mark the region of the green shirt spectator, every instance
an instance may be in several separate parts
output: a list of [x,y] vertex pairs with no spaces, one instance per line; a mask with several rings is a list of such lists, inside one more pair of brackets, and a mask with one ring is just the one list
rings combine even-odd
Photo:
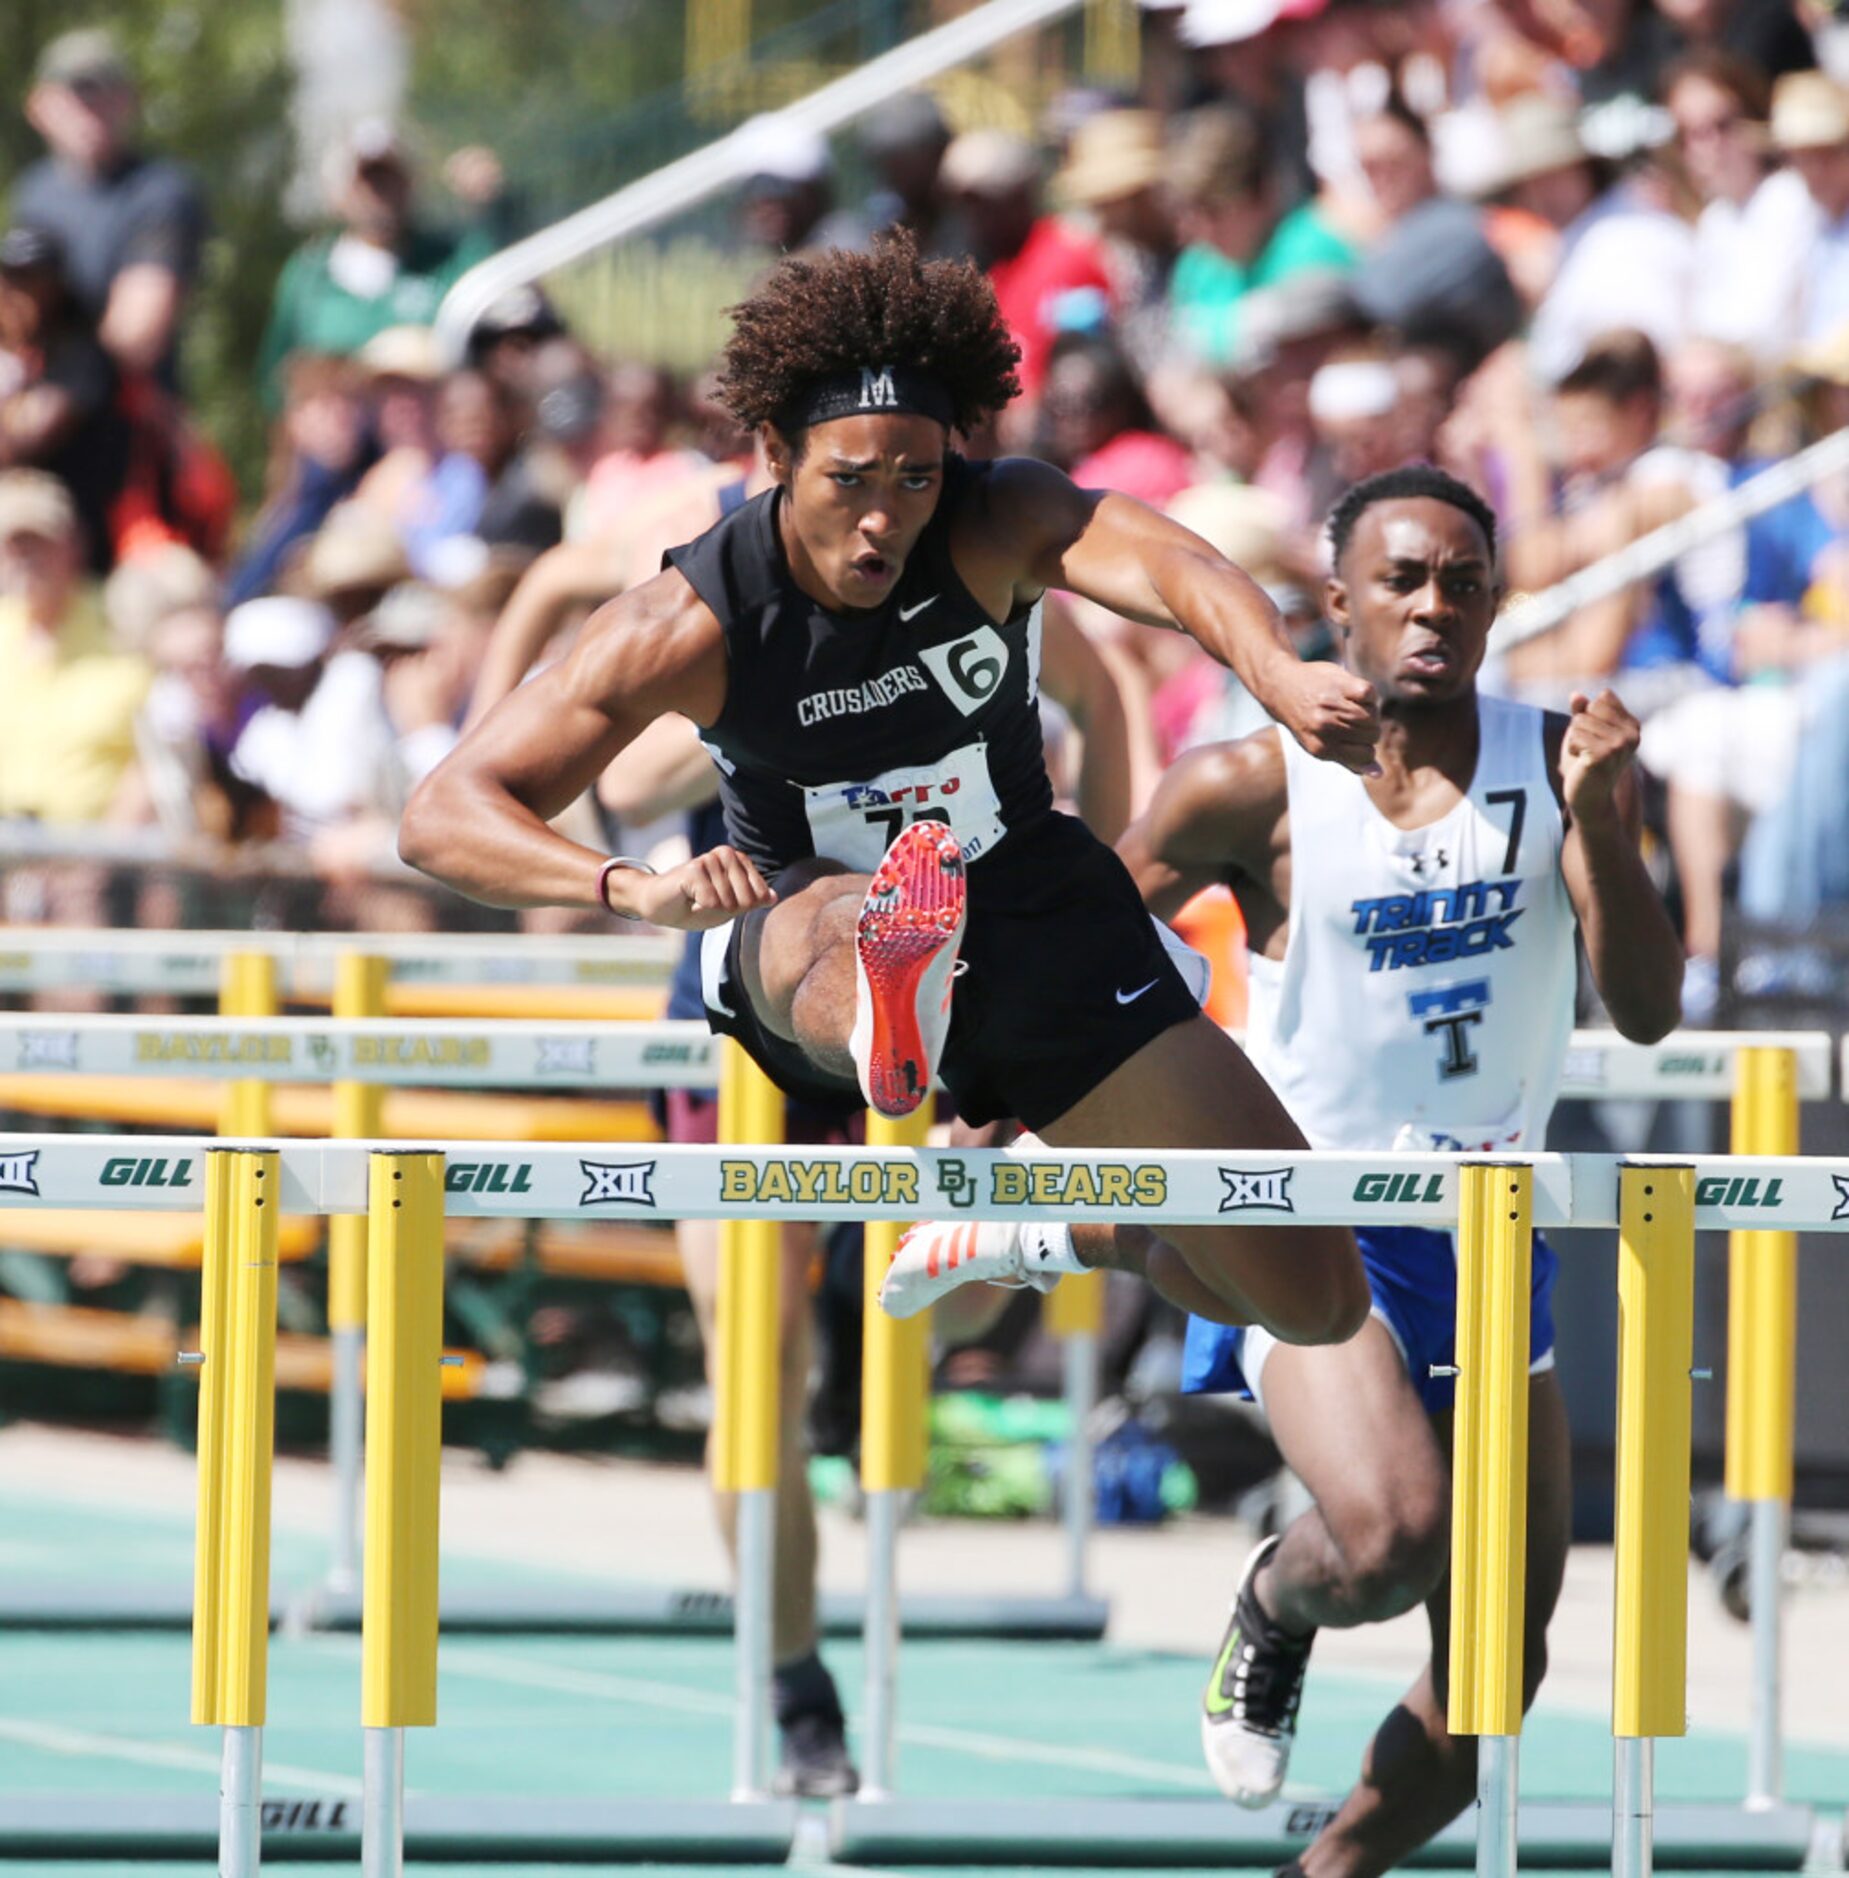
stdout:
[[1201,363],[1217,368],[1230,362],[1238,345],[1239,301],[1256,290],[1278,286],[1307,271],[1351,273],[1360,257],[1312,201],[1293,201],[1262,121],[1242,105],[1223,103],[1198,108],[1183,119],[1171,150],[1168,175],[1184,245],[1171,276],[1169,291],[1173,333]]
[[1252,290],[1275,285],[1310,270],[1352,271],[1358,261],[1356,251],[1324,218],[1314,203],[1305,203],[1287,212],[1253,260],[1242,262],[1206,241],[1189,245],[1177,258],[1170,285],[1174,332],[1183,345],[1203,363],[1220,367],[1231,359],[1237,342],[1239,302]]
[[331,165],[328,181],[341,226],[302,245],[283,267],[258,362],[263,394],[272,411],[281,407],[281,365],[294,352],[346,358],[387,327],[431,325],[445,292],[464,272],[496,250],[498,237],[485,218],[502,191],[499,161],[483,148],[456,152],[444,169],[450,188],[479,218],[459,234],[439,234],[412,219],[413,180],[408,157],[389,124],[361,123]]

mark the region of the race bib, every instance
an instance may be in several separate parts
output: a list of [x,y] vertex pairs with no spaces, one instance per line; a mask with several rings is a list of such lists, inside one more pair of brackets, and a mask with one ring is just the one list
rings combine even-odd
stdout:
[[1392,1142],[1392,1153],[1442,1153],[1491,1154],[1520,1149],[1523,1130],[1513,1120],[1499,1124],[1484,1125],[1469,1124],[1446,1128],[1414,1123],[1402,1125]]
[[975,861],[998,844],[1006,833],[982,743],[957,748],[937,764],[887,772],[867,781],[834,783],[803,789],[806,813],[816,854],[840,862],[857,871],[872,872],[902,827],[926,819],[948,825],[958,840],[967,863]]

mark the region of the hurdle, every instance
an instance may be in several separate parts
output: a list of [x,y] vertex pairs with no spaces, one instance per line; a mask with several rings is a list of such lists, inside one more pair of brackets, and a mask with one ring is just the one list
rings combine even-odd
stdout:
[[[111,990],[203,991],[224,984],[226,1011],[219,1019],[0,1017],[0,1063],[25,1072],[236,1077],[254,1102],[264,1082],[333,1083],[336,1136],[377,1134],[380,1087],[469,1090],[493,1087],[580,1093],[715,1084],[718,1044],[699,1023],[385,1019],[387,987],[468,985],[491,973],[517,985],[645,983],[669,954],[650,939],[519,941],[447,937],[423,946],[428,936],[102,933],[30,929],[4,936],[13,950],[0,951],[0,991],[83,983]],[[1748,1115],[1743,1051],[1785,1061],[1797,1101],[1831,1095],[1833,1040],[1822,1032],[1680,1032],[1660,1046],[1633,1045],[1609,1032],[1575,1031],[1564,1064],[1562,1099],[1731,1100],[1736,1152],[1781,1152],[1796,1139],[1794,1115],[1769,1136]],[[1053,1293],[1046,1320],[1061,1345],[1071,1436],[1061,1510],[1068,1546],[1064,1596],[1008,1599],[908,1598],[903,1619],[909,1634],[1038,1636],[1071,1641],[1103,1635],[1109,1609],[1086,1588],[1091,1520],[1089,1412],[1094,1400],[1103,1285],[1094,1279]],[[293,1611],[294,1621],[337,1628],[356,1626],[360,1411],[353,1377],[363,1339],[363,1254],[336,1221],[330,1230],[329,1317],[338,1373],[330,1405],[335,1508],[327,1584]],[[714,1591],[630,1586],[574,1602],[457,1600],[445,1621],[481,1630],[724,1632],[734,1620],[729,1598]],[[335,1018],[232,1019],[257,972],[256,1008],[273,1012],[279,986],[329,989]],[[177,1627],[188,1620],[183,1592],[97,1613],[98,1621]],[[825,1597],[820,1620],[829,1635],[857,1634],[864,1617],[857,1599]],[[20,1588],[0,1599],[0,1628],[30,1607],[41,1622],[56,1614],[58,1600]],[[1759,1605],[1769,1630],[1778,1591]]]
[[[334,1085],[336,1136],[376,1135],[383,1088],[509,1088],[580,1092],[711,1086],[721,1081],[722,1041],[696,1022],[390,1021],[378,1012],[394,959],[345,950],[334,954],[336,1017],[273,1016],[278,960],[298,955],[232,952],[217,954],[227,1002],[245,1015],[204,1018],[0,1014],[0,1060],[25,1073],[194,1076],[228,1081],[247,1135],[266,1131],[270,1086],[307,1081]],[[361,1461],[359,1366],[364,1346],[365,1254],[359,1221],[335,1217],[329,1221],[329,1323],[337,1374],[329,1405],[333,1511],[330,1567],[323,1581],[286,1601],[276,1615],[299,1628],[357,1629]],[[724,1592],[640,1585],[495,1596],[452,1594],[443,1621],[456,1631],[725,1634],[736,1624],[736,1605]],[[909,1635],[1096,1640],[1108,1625],[1108,1604],[1086,1591],[1083,1563],[1091,1524],[1090,1488],[1074,1474],[1062,1503],[1069,1563],[1064,1594],[939,1594],[905,1599],[900,1620]],[[0,1627],[50,1622],[179,1629],[190,1620],[184,1588],[76,1603],[67,1590],[23,1585],[0,1591]],[[1095,1389],[1096,1314],[1058,1322],[1070,1384],[1086,1391],[1067,1398],[1075,1451],[1083,1445]],[[861,1598],[829,1594],[819,1604],[820,1627],[830,1636],[859,1635],[865,1622]],[[772,1107],[760,1102],[747,1140],[770,1140]],[[124,955],[145,968],[162,956],[144,945]],[[83,955],[56,951],[46,954],[63,971]],[[445,964],[460,969],[472,954],[452,946]]]
[[[1459,1231],[1458,1406],[1454,1432],[1451,1730],[1480,1737],[1478,1806],[1409,1862],[1509,1873],[1518,1866],[1610,1867],[1630,1878],[1672,1867],[1802,1869],[1820,1832],[1812,1808],[1787,1804],[1655,1806],[1653,1740],[1685,1733],[1693,1233],[1759,1223],[1769,1202],[1785,1228],[1849,1233],[1849,1171],[1814,1160],[1757,1158],[1679,1161],[1572,1155],[1565,1213],[1548,1190],[1548,1156],[1504,1166],[1462,1163],[1446,1221]],[[1613,1678],[1613,1804],[1518,1802],[1523,1683],[1522,1597],[1530,1253],[1532,1225],[1618,1226],[1621,1325]],[[872,1793],[835,1805],[831,1855],[847,1864],[1203,1865],[1286,1861],[1303,1851],[1337,1812],[1334,1803],[1283,1803],[1249,1813],[1220,1802],[1149,1800],[962,1802],[955,1808]],[[1294,1197],[1297,1220],[1340,1219],[1339,1194],[1318,1200]]]
[[[1477,1709],[1459,1715],[1513,1744],[1519,1719],[1520,1620],[1509,1509],[1519,1497],[1519,1446],[1498,1419],[1525,1367],[1524,1300],[1530,1224],[1618,1226],[1626,1241],[1627,1296],[1642,1344],[1626,1346],[1624,1416],[1623,1560],[1614,1621],[1622,1745],[1681,1725],[1677,1649],[1686,1616],[1656,1581],[1687,1558],[1686,1441],[1680,1478],[1660,1464],[1687,1416],[1686,1310],[1671,1309],[1691,1232],[1763,1224],[1768,1203],[1781,1229],[1849,1233],[1849,1162],[1754,1158],[1662,1162],[1540,1155],[1488,1166],[1451,1156],[1305,1154],[1291,1158],[1295,1221],[1345,1224],[1381,1216],[1459,1227],[1474,1316],[1460,1340],[1462,1402],[1480,1392],[1469,1422],[1480,1452],[1459,1456],[1461,1608],[1487,1614],[1477,1651]],[[1012,1154],[875,1148],[806,1155],[813,1194],[791,1198],[789,1159],[774,1149],[664,1147],[609,1174],[599,1204],[630,1217],[912,1217],[953,1194],[968,1197],[967,1218],[1080,1217],[1197,1223],[1221,1218],[1230,1172],[1276,1172],[1277,1155]],[[104,1173],[126,1146],[186,1161],[192,1191],[223,1195],[203,1161],[213,1154],[247,1167],[264,1212],[371,1213],[374,1278],[385,1313],[431,1288],[390,1274],[394,1211],[438,1245],[443,1205],[467,1216],[575,1217],[587,1202],[586,1162],[578,1149],[516,1147],[503,1153],[530,1166],[528,1188],[442,1193],[440,1157],[399,1143],[209,1144],[183,1139],[36,1136],[9,1142],[15,1204],[50,1206],[147,1203]],[[1223,1862],[1305,1842],[1327,1811],[1312,1805],[1247,1816],[1225,1805],[1095,1802],[961,1807],[950,1824],[940,1804],[871,1799],[840,1804],[832,1828],[836,1855],[930,1863],[1013,1856],[1022,1862],[1089,1863],[1132,1843],[1141,1863]],[[1619,1809],[1589,1838],[1596,1807],[1514,1808],[1514,1751],[1488,1756],[1478,1824],[1479,1870],[1508,1870],[1518,1838],[1525,1860],[1583,1864],[1614,1843],[1633,1861],[1799,1866],[1815,1825],[1808,1808],[1654,1810],[1645,1751],[1620,1745]],[[641,1824],[623,1807],[532,1810],[516,1800],[401,1807],[391,1794],[362,1806],[388,1836],[400,1818],[405,1857],[453,1856],[464,1819],[479,1857],[607,1845],[609,1857],[770,1857],[791,1825],[789,1808],[689,1806],[680,1839],[661,1801]],[[78,1840],[164,1856],[202,1832],[201,1809],[74,1798],[58,1839],[54,1803],[0,1805],[0,1855]],[[385,1586],[367,1599],[433,1634],[439,1606],[403,1549],[383,1546],[369,1563]],[[239,1559],[239,1585],[260,1585],[268,1563],[254,1495],[246,1530],[232,1535],[229,1501],[218,1514],[216,1556]],[[387,1211],[379,1166],[403,1166],[420,1157],[436,1204]],[[244,1610],[246,1690],[265,1641],[261,1596],[219,1589],[216,1608]],[[403,1316],[426,1327],[404,1373],[428,1379],[440,1361],[426,1309]],[[216,1321],[265,1335],[261,1290]],[[369,1728],[420,1725],[408,1698],[367,1712]],[[411,1451],[382,1408],[371,1436],[382,1450]],[[214,1714],[225,1727],[261,1726],[260,1701]],[[303,1834],[335,1828],[279,1823],[278,1843],[302,1856]],[[220,1377],[260,1372],[262,1357],[230,1351]],[[367,1757],[389,1790],[398,1770],[388,1744]],[[1142,1174],[1160,1197],[1145,1206],[1111,1196],[1138,1192]],[[240,1802],[226,1828],[249,1839],[248,1806]],[[325,1817],[350,1835],[348,1813],[330,1799]],[[1037,1208],[1021,1196],[1039,1187],[1062,1196]],[[160,1206],[186,1206],[191,1195],[162,1190]],[[1465,1838],[1456,1830],[1437,1849],[1455,1857]],[[1518,1713],[1507,1714],[1513,1664]]]

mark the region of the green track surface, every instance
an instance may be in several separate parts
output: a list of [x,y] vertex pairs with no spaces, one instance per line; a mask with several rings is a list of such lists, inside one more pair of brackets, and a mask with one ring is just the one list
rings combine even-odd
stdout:
[[[407,1735],[407,1783],[421,1795],[720,1797],[729,1780],[732,1661],[723,1639],[527,1637],[446,1641],[440,1657],[439,1727]],[[908,1642],[901,1665],[900,1790],[915,1797],[1201,1796],[1212,1791],[1199,1759],[1196,1716],[1201,1663],[1175,1655],[1074,1643]],[[185,1635],[23,1632],[0,1636],[0,1793],[216,1793],[217,1733],[188,1725],[190,1650]],[[265,1784],[268,1795],[360,1791],[359,1642],[353,1636],[277,1637],[271,1653]],[[0,1577],[59,1578],[75,1587],[128,1573],[163,1580],[190,1572],[191,1526],[0,1493]],[[1352,1776],[1363,1743],[1397,1691],[1393,1684],[1311,1672],[1292,1772],[1293,1791],[1339,1791]],[[1602,1799],[1610,1795],[1611,1743],[1603,1719],[1541,1707],[1523,1739],[1524,1794]],[[1743,1739],[1701,1732],[1658,1747],[1658,1803],[1740,1794],[1746,1773]],[[1791,1745],[1789,1796],[1839,1810],[1849,1792],[1849,1755]],[[204,1864],[107,1862],[42,1866],[64,1878],[191,1878]],[[321,1545],[277,1535],[274,1578],[279,1590],[309,1583],[324,1563]],[[482,1587],[534,1580],[478,1560],[445,1559],[446,1583]],[[852,1710],[861,1674],[858,1649],[836,1646],[829,1656]],[[536,1864],[491,1868],[506,1875],[590,1869]],[[480,1874],[489,1867],[418,1865],[418,1873]],[[703,1878],[707,1868],[674,1865],[675,1878]],[[351,1867],[289,1864],[305,1874]],[[0,1863],[0,1878],[26,1867]]]

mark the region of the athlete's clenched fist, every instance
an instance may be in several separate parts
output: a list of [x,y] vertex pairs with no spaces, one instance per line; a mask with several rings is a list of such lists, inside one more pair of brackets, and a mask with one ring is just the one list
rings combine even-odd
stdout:
[[1570,718],[1561,747],[1560,768],[1564,806],[1575,819],[1581,822],[1612,810],[1617,784],[1632,762],[1639,746],[1640,726],[1609,687],[1594,700],[1579,692],[1570,697]]
[[614,910],[668,928],[699,931],[718,926],[742,913],[771,905],[777,898],[750,859],[728,845],[720,845],[660,874],[650,875],[623,869],[613,872],[605,889]]
[[1312,756],[1337,763],[1354,772],[1368,775],[1375,769],[1375,748],[1380,732],[1379,702],[1373,687],[1363,679],[1333,663],[1317,662],[1281,665],[1269,687],[1271,694],[1258,699]]

